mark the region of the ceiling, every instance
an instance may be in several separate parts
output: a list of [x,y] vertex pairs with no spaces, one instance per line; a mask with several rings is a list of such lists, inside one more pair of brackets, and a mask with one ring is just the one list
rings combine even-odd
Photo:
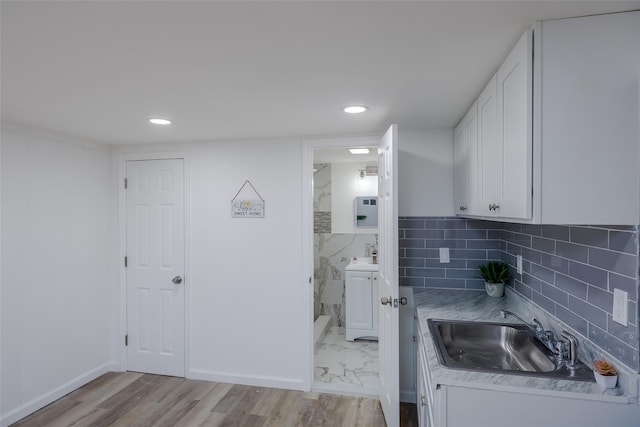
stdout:
[[[536,20],[558,18],[640,8],[640,2],[597,1],[422,1],[414,2],[392,1],[226,1],[5,1],[0,2],[1,26],[1,107],[2,119],[83,139],[115,144],[367,134],[380,133],[392,122],[407,128],[451,127],[456,124],[524,30]],[[340,108],[350,104],[365,104],[371,109],[363,115],[346,115]],[[169,127],[151,126],[146,120],[153,116],[167,117],[175,122]]]

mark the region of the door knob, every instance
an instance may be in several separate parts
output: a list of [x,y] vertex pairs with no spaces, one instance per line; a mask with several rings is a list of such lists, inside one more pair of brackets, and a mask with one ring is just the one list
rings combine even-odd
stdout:
[[176,284],[181,284],[183,279],[182,278],[181,276],[175,276],[172,280],[173,283]]
[[384,305],[391,305],[392,301],[392,298],[390,297],[382,297],[381,300],[381,304]]
[[407,305],[408,301],[406,297],[402,297],[399,299],[400,305]]

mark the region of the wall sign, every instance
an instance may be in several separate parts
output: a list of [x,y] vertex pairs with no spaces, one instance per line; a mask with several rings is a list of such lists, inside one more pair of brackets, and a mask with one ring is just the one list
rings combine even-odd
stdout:
[[[231,201],[231,216],[234,218],[264,218],[265,212],[265,202],[250,181],[247,179]],[[252,188],[254,193],[258,196],[258,199],[254,198],[251,199],[239,198],[238,197],[247,184]]]

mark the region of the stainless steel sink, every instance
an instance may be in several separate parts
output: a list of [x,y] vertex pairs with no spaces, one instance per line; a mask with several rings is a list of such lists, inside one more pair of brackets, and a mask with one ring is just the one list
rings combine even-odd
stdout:
[[583,381],[594,381],[592,371],[582,363],[578,363],[576,368],[569,369],[564,362],[557,362],[555,355],[539,342],[527,325],[519,325],[498,323],[428,319],[428,325],[434,341],[439,362],[448,368],[497,373],[538,376],[569,379]]

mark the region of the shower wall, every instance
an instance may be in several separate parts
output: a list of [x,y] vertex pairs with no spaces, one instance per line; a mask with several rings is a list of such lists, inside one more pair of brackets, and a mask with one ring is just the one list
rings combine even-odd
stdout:
[[316,164],[314,175],[314,320],[320,315],[329,315],[333,326],[344,326],[345,314],[344,269],[353,257],[364,257],[370,247],[376,244],[376,234],[335,234],[331,232],[331,164]]

